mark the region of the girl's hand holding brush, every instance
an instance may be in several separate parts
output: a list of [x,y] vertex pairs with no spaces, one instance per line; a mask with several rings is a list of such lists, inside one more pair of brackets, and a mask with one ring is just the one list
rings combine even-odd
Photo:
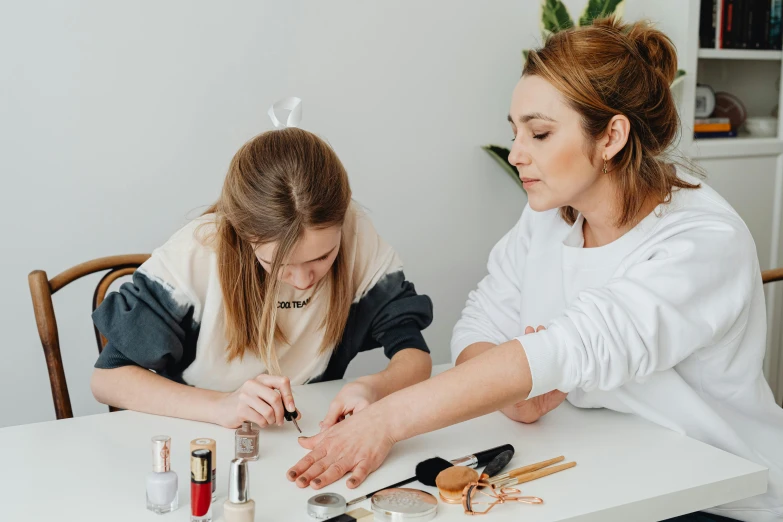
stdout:
[[223,393],[215,403],[216,417],[216,423],[227,428],[237,428],[245,421],[253,422],[261,428],[269,426],[283,426],[286,419],[286,412],[295,412],[296,409],[289,379],[285,377],[262,374],[247,381],[232,393]]

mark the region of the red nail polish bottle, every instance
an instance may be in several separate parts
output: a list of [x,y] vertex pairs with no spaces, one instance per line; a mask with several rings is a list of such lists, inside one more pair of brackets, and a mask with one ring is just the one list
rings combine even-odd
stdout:
[[212,488],[212,467],[211,462],[213,457],[211,451],[207,449],[199,449],[191,452],[191,522],[212,522],[211,504]]

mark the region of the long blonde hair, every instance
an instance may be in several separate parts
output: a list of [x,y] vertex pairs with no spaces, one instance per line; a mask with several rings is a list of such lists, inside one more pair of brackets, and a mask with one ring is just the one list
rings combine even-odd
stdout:
[[[216,232],[214,238],[225,310],[225,334],[228,341],[227,360],[241,359],[248,352],[260,357],[273,375],[281,373],[274,343],[287,341],[276,323],[279,282],[276,275],[306,228],[319,229],[342,225],[351,201],[351,191],[345,169],[337,156],[327,143],[312,133],[296,128],[288,128],[264,133],[247,142],[233,157],[218,202],[206,212],[215,214]],[[330,271],[317,286],[315,291],[330,291],[328,310],[320,327],[325,330],[319,353],[323,353],[341,341],[353,296],[350,277],[342,244]],[[257,260],[253,245],[277,241],[277,247],[269,275]]]

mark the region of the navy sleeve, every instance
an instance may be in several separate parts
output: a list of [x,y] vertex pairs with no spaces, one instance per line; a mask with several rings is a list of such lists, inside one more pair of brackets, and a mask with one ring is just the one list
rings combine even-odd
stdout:
[[433,307],[429,296],[416,294],[414,284],[406,280],[402,270],[385,276],[356,303],[357,313],[356,323],[364,323],[368,325],[367,331],[356,351],[364,351],[382,346],[386,356],[390,359],[399,351],[406,348],[414,348],[430,353],[421,331],[431,324],[433,317]]
[[193,319],[194,305],[175,299],[173,290],[166,282],[148,277],[140,270],[133,275],[132,283],[124,283],[118,292],[111,292],[93,314],[93,322],[108,342],[95,364],[96,368],[110,369],[130,365],[136,365],[153,371],[167,378],[180,382],[182,373],[194,360],[199,326]]
[[421,331],[431,324],[433,317],[433,305],[429,296],[416,294],[414,284],[406,280],[403,271],[397,271],[385,275],[366,293],[357,302],[353,303],[342,339],[333,352],[326,370],[322,375],[308,382],[318,382],[342,378],[350,362],[358,353],[383,346],[385,355],[390,359],[401,350],[408,348],[418,349],[430,353]]

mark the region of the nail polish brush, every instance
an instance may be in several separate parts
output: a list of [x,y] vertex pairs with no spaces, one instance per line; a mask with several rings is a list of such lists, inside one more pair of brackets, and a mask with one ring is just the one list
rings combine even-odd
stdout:
[[[300,434],[302,434],[302,431],[297,422],[297,420],[299,417],[299,413],[297,409],[293,412],[289,412],[287,408],[284,403],[283,410],[284,408],[284,420],[293,422]],[[280,390],[276,389],[275,390],[280,396],[281,394]]]
[[286,410],[284,412],[284,417],[286,421],[292,421],[295,426],[301,435],[302,431],[297,422],[297,420],[299,417],[299,413],[298,411],[290,412]]

